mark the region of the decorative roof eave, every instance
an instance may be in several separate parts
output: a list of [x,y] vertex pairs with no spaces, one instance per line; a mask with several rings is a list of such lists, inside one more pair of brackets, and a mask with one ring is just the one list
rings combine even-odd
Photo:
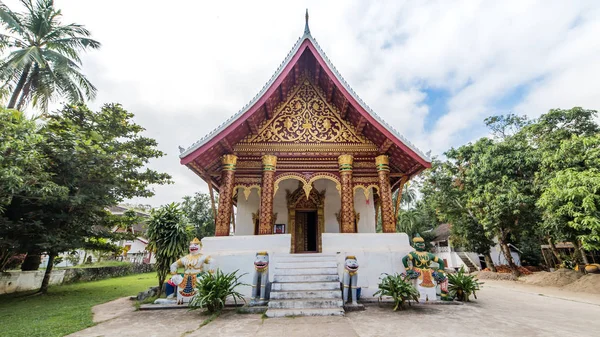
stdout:
[[305,30],[304,34],[295,44],[275,73],[256,96],[237,113],[211,132],[185,150],[180,155],[181,163],[186,165],[194,160],[204,150],[216,145],[224,136],[246,121],[257,109],[261,107],[286,77],[301,56],[305,48],[309,48],[321,66],[335,83],[338,88],[343,88],[342,92],[346,98],[366,120],[381,131],[399,147],[410,155],[425,168],[429,168],[431,164],[429,158],[419,150],[403,136],[374,112],[353,90],[329,60],[309,31]]

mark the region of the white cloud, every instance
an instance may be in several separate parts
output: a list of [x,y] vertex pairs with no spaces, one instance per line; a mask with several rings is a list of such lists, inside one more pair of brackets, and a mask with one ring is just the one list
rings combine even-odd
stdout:
[[[305,8],[309,7],[311,32],[336,66],[359,95],[380,115],[424,151],[431,149],[435,155],[483,134],[481,120],[490,114],[507,113],[496,102],[519,87],[525,88],[525,95],[513,104],[515,112],[538,115],[553,107],[582,106],[595,109],[599,106],[600,64],[596,61],[600,50],[599,2],[595,1],[399,1],[375,2],[347,1],[329,2],[317,1],[221,2],[138,0],[107,0],[101,1],[57,0],[56,5],[64,11],[64,21],[84,24],[103,45],[102,49],[84,55],[84,71],[99,89],[99,96],[91,106],[96,107],[105,102],[119,102],[136,115],[136,120],[147,129],[147,135],[156,138],[167,156],[152,163],[153,168],[171,173],[176,184],[156,188],[157,196],[146,202],[156,205],[179,200],[181,196],[206,189],[204,182],[179,164],[177,145],[186,147],[209,132],[248,102],[271,76],[303,31]],[[446,112],[434,111],[424,103],[427,87],[450,92]],[[17,8],[17,0],[5,1],[10,8]],[[428,129],[425,119],[434,119]]]

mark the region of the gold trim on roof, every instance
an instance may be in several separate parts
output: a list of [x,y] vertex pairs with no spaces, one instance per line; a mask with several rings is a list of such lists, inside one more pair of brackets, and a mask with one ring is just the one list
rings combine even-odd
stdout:
[[233,148],[238,152],[249,144],[280,143],[297,144],[316,143],[314,144],[328,143],[327,149],[331,151],[331,142],[345,145],[356,144],[376,146],[356,131],[352,124],[342,119],[339,111],[335,105],[328,103],[320,87],[314,84],[306,71],[298,80],[298,84],[292,89],[284,101],[276,107],[272,118],[263,122],[260,126],[257,134],[247,136]]

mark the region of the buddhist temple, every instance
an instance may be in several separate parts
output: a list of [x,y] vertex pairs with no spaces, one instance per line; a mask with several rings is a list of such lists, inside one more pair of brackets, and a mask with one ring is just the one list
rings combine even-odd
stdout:
[[[262,89],[247,105],[217,128],[182,152],[180,156],[181,162],[219,192],[216,236],[265,235],[284,233],[291,235],[291,252],[322,252],[322,233],[376,233],[376,219],[381,211],[383,233],[396,233],[395,214],[399,206],[392,201],[392,193],[403,186],[409,179],[430,166],[430,160],[380,117],[360,98],[338,72],[311,34],[307,15],[304,32],[275,73]],[[235,230],[232,225],[233,204],[237,210]]]

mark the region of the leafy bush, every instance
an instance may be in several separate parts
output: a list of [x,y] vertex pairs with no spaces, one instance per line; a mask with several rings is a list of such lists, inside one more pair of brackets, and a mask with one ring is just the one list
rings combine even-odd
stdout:
[[398,274],[393,275],[383,274],[387,276],[380,278],[379,290],[373,295],[375,296],[379,295],[379,300],[381,300],[383,296],[391,296],[395,305],[393,310],[396,311],[400,305],[403,310],[405,302],[412,300],[418,302],[419,294],[413,285],[409,280],[409,276]]
[[449,295],[454,298],[458,299],[460,301],[464,301],[468,302],[471,294],[477,299],[476,294],[476,290],[480,290],[480,285],[484,284],[478,281],[476,277],[465,273],[464,268],[463,267],[456,273],[447,275],[449,284],[448,287]]
[[240,278],[246,274],[237,275],[238,270],[230,273],[224,273],[218,269],[213,273],[208,272],[201,275],[197,282],[198,293],[190,302],[189,306],[193,309],[206,308],[211,313],[220,312],[225,305],[226,298],[232,297],[235,303],[239,300],[245,301],[242,294],[234,290],[238,286],[247,285],[240,282]]

